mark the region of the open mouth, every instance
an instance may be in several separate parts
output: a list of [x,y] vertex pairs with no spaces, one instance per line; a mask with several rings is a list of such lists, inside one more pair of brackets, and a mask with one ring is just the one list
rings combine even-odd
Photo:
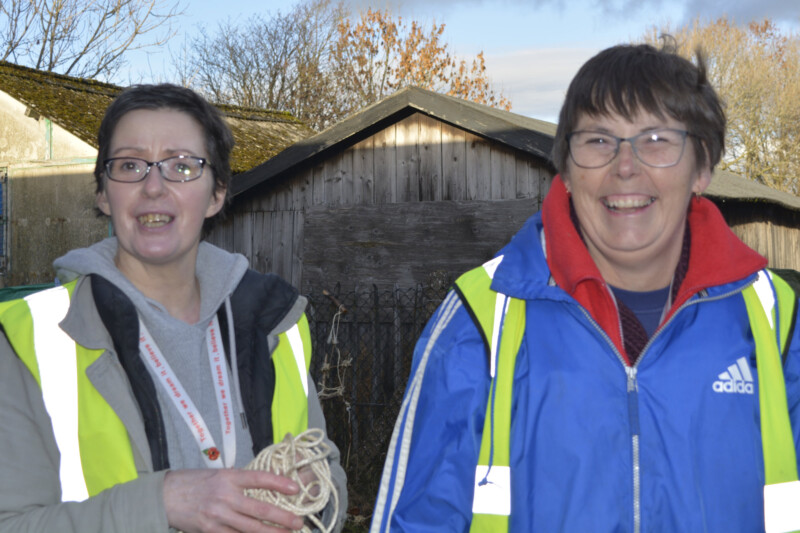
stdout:
[[656,200],[655,197],[634,196],[632,197],[620,197],[611,199],[607,198],[603,200],[604,205],[610,210],[615,211],[624,211],[641,209],[651,205]]
[[155,214],[152,213],[138,216],[137,218],[140,224],[146,227],[151,228],[160,227],[169,223],[172,221],[173,217],[165,214]]

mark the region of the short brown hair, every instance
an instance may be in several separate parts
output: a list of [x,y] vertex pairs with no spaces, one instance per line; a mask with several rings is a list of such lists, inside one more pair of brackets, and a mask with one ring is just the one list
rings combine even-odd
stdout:
[[697,65],[678,55],[674,40],[667,36],[660,50],[648,44],[615,46],[600,52],[583,65],[570,84],[560,115],[552,152],[553,163],[560,173],[565,173],[569,156],[567,136],[573,131],[581,115],[600,116],[616,113],[631,121],[639,111],[645,111],[660,117],[667,115],[685,124],[692,136],[698,168],[707,162],[712,170],[719,161],[723,153],[726,122],[723,106],[706,75],[705,61],[700,50],[696,51]]

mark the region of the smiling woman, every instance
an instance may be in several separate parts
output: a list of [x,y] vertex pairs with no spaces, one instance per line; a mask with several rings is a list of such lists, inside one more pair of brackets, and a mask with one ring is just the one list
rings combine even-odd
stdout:
[[[589,59],[569,86],[554,141],[553,160],[559,171],[541,209],[490,262],[461,276],[417,343],[408,389],[388,453],[371,532],[440,530],[501,533],[539,531],[641,532],[792,531],[800,529],[795,444],[800,440],[800,328],[796,327],[796,295],[779,276],[766,270],[766,259],[747,247],[729,229],[714,204],[702,197],[724,147],[725,115],[706,74],[702,56],[694,64],[678,56],[672,47],[614,46]],[[780,445],[769,425],[779,419]]]
[[[123,92],[108,108],[98,133],[99,153],[95,172],[98,209],[112,220],[115,236],[85,249],[74,250],[54,263],[63,286],[0,307],[0,323],[7,335],[0,335],[0,449],[0,531],[98,531],[283,531],[302,527],[302,517],[244,495],[245,488],[295,494],[299,486],[283,475],[241,469],[264,447],[314,427],[324,430],[325,423],[309,371],[311,348],[304,298],[281,279],[249,270],[245,258],[202,242],[203,227],[225,207],[231,174],[228,157],[234,140],[217,110],[192,91],[173,85],[136,86]],[[323,511],[344,518],[346,506],[345,480],[337,448],[326,438],[332,452],[328,458],[340,508]]]

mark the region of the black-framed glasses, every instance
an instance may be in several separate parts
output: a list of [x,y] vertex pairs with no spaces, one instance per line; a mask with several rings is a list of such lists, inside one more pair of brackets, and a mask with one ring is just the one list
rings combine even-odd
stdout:
[[148,175],[152,167],[156,166],[165,180],[173,182],[185,182],[195,180],[201,177],[207,160],[202,158],[184,155],[177,155],[155,162],[151,162],[140,158],[130,157],[117,157],[104,160],[103,164],[108,178],[116,182],[134,183],[144,180]]
[[576,165],[583,168],[600,168],[610,163],[618,154],[622,142],[629,142],[637,159],[647,166],[661,168],[674,166],[681,160],[685,147],[686,136],[693,135],[688,131],[669,128],[649,130],[630,137],[624,138],[606,133],[591,131],[576,131],[567,135],[567,139],[570,156]]

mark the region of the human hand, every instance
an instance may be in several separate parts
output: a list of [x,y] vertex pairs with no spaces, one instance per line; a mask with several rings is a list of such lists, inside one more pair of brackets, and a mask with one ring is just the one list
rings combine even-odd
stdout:
[[298,492],[299,486],[290,479],[267,472],[230,469],[180,470],[167,472],[164,483],[164,501],[169,525],[186,533],[234,532],[271,533],[299,530],[303,527],[303,520],[291,513],[266,502],[262,502],[244,495],[244,489],[249,488],[269,490],[291,495]]
[[[299,465],[296,472],[299,481],[305,492],[313,499],[318,497],[321,491],[321,482],[314,470],[310,465],[311,461],[307,459],[305,459],[298,453],[296,456],[296,464]],[[308,502],[304,502],[306,505]]]

